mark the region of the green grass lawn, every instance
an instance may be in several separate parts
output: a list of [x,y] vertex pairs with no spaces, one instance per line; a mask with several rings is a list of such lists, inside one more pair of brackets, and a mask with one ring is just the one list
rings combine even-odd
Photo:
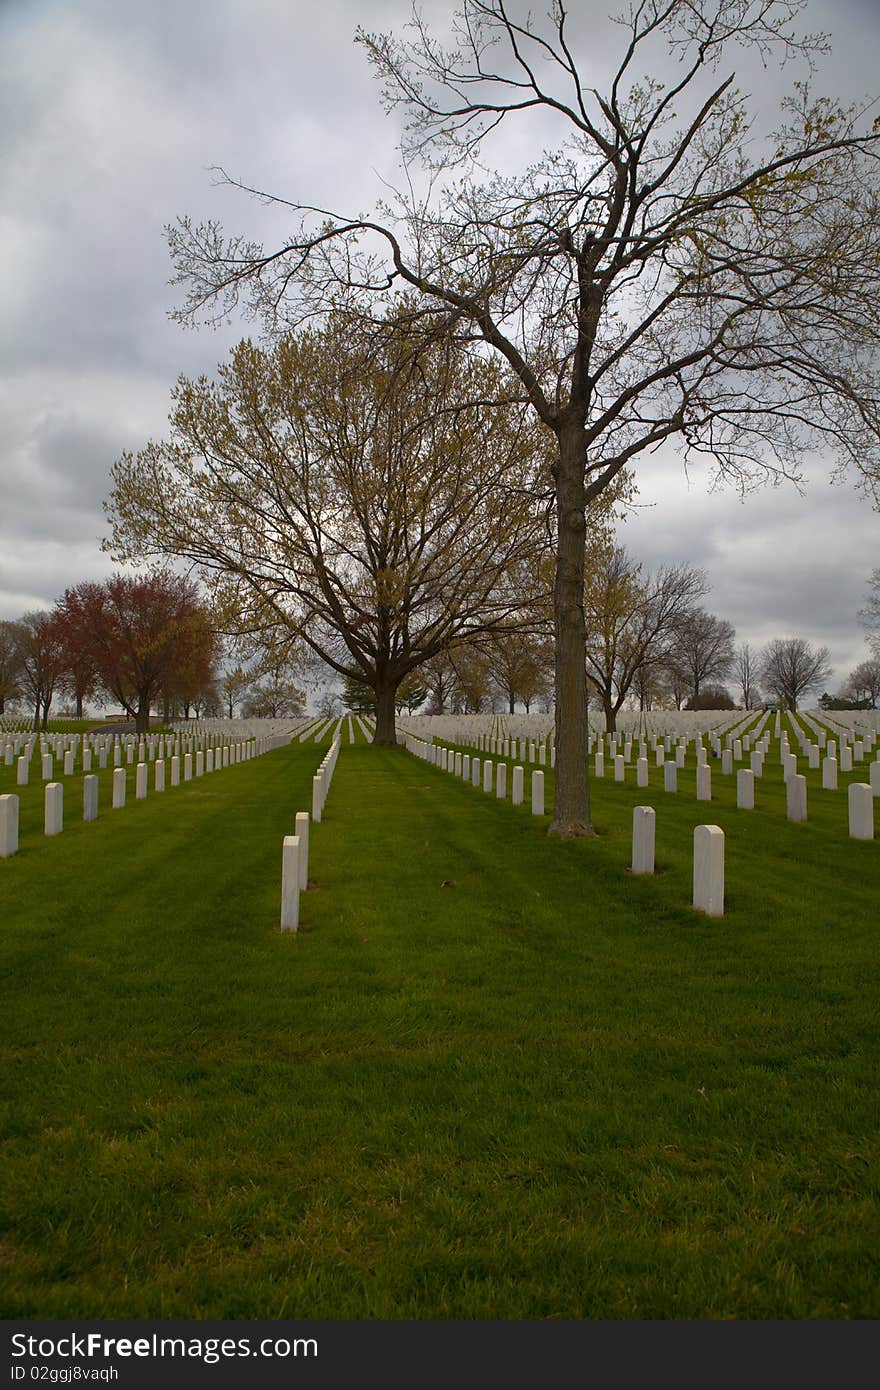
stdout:
[[[692,761],[669,796],[653,766],[649,789],[593,782],[596,840],[557,843],[525,806],[515,809],[400,751],[348,745],[347,724],[323,823],[311,829],[310,879],[298,935],[279,934],[281,839],[311,799],[311,777],[329,745],[311,739],[112,812],[103,784],[99,821],[83,826],[74,785],[64,835],[47,841],[22,810],[22,851],[0,865],[4,1106],[0,1273],[4,1317],[629,1318],[860,1318],[880,1316],[878,906],[880,844],[847,839],[846,783],[868,778],[863,767],[823,794],[811,772],[808,823],[787,825],[775,742],[751,813],[735,810],[735,782],[713,766],[713,803],[696,803]],[[692,826],[709,820],[727,831],[727,914],[714,921],[690,910]],[[649,880],[628,875],[632,806],[657,807],[657,874]]]

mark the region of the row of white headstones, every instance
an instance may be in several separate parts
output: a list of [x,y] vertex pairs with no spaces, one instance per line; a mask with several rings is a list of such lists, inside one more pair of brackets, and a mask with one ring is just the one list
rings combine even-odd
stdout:
[[[264,754],[291,741],[289,733],[225,743],[215,742],[190,752],[170,754],[170,786],[174,787],[191,780]],[[51,780],[53,755],[44,749],[41,754],[43,778],[46,782],[44,794],[44,834],[51,837],[62,833],[64,822],[64,784]],[[0,795],[0,858],[8,858],[19,850],[20,797],[12,794]],[[93,748],[85,742],[82,748],[81,768],[83,772],[83,822],[96,821],[98,814],[99,777],[91,771]],[[122,764],[122,744],[113,745],[112,809],[125,808],[127,797],[127,770]],[[153,746],[160,752],[154,763],[153,789],[157,794],[166,791],[166,762],[164,740]],[[147,798],[149,763],[140,758],[135,767],[135,800]],[[29,752],[17,756],[17,779],[19,785],[27,785]],[[65,775],[75,774],[75,745],[63,751]],[[106,767],[109,750],[105,744],[99,751],[101,769]],[[168,748],[180,745],[169,739]],[[143,743],[138,750],[139,755],[145,752]]]
[[[755,779],[762,776],[765,757],[769,751],[770,733],[766,728],[770,715],[765,713],[748,734],[744,730],[754,723],[756,715],[741,717],[723,734],[711,730],[708,735],[713,756],[720,759],[722,776],[737,772],[737,807],[754,810]],[[674,759],[668,758],[674,735],[654,739],[655,765],[663,770],[665,792],[678,792],[678,770],[684,767],[689,744],[693,741],[697,762],[696,799],[712,800],[712,774],[702,733],[679,733]],[[603,779],[606,768],[606,751],[612,762],[615,782],[624,782],[633,751],[633,739],[616,734],[590,735],[588,751],[594,753],[593,774]],[[788,736],[777,718],[774,734],[780,737],[781,760],[787,789],[788,819],[795,821],[807,819],[806,778],[798,776],[796,756],[790,751]],[[794,720],[803,754],[808,757],[809,768],[819,768],[821,750],[827,754],[821,760],[823,788],[835,790],[838,783],[837,745],[815,721],[809,720],[818,735],[815,743],[805,738]],[[880,795],[880,753],[870,769],[869,784],[858,784],[850,799],[857,828],[850,831],[856,838],[872,838],[864,827],[874,796]],[[852,772],[854,762],[861,762],[877,743],[877,735],[869,731],[849,744],[841,731],[840,744],[840,771]],[[517,757],[517,740],[482,734],[467,736],[469,745],[505,758]],[[548,743],[519,738],[519,758],[544,765],[548,760]],[[635,767],[637,786],[649,786],[648,744],[640,739]],[[748,754],[749,768],[734,768]],[[555,767],[555,749],[549,748],[549,764]]]
[[[711,916],[724,915],[724,831],[716,825],[699,825],[694,828],[693,861],[693,907]],[[497,799],[507,799],[507,763],[481,759],[407,733],[404,741],[409,752],[491,794],[494,788]],[[750,737],[730,737],[730,747],[722,748],[720,738],[712,738],[713,752],[722,759],[722,773],[733,772],[733,762],[748,752],[751,766],[737,771],[737,808],[754,809],[754,778],[761,775],[770,740],[766,715],[753,732],[758,741],[753,749]],[[871,784],[852,783],[848,789],[849,837],[868,841],[874,838],[873,797],[880,794],[880,754],[871,769]],[[655,873],[655,810],[649,806],[636,806],[633,811],[631,870],[636,875]],[[806,820],[806,779],[796,773],[796,762],[789,750],[786,736],[777,728],[781,741],[781,754],[787,794],[787,819],[794,821]],[[668,739],[655,745],[657,765],[663,767],[665,792],[677,791],[677,770],[684,765],[688,742],[681,738],[673,761],[664,757],[671,747]],[[696,799],[711,800],[711,770],[701,736],[695,736],[697,762]],[[480,748],[502,757],[516,756],[516,742],[482,735],[477,740]],[[531,775],[531,814],[544,815],[544,773],[536,768]],[[512,805],[521,805],[524,799],[524,767],[512,768]],[[638,786],[648,786],[647,748],[642,743],[636,765]],[[631,743],[620,753],[614,753],[615,781],[624,781],[626,763],[631,755]],[[600,777],[604,771],[604,755],[601,742],[595,754],[595,772]],[[528,744],[529,760],[542,762],[543,745]],[[836,748],[825,759],[836,767]],[[609,748],[617,747],[615,735],[608,735]],[[852,770],[852,761],[847,759],[843,770]],[[855,755],[860,760],[865,750],[860,747]]]
[[[308,886],[309,830],[309,813],[297,812],[295,816],[295,834],[283,837],[280,929],[284,932],[298,932],[300,918],[300,895]],[[341,727],[337,727],[329,750],[312,781],[312,801],[311,820],[316,823],[321,822],[340,748]]]

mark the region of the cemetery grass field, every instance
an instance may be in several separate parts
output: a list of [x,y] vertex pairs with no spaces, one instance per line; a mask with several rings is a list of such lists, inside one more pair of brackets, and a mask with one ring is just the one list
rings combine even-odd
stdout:
[[[811,772],[808,823],[788,825],[775,741],[751,812],[735,810],[735,779],[713,769],[713,803],[696,803],[692,755],[672,796],[652,766],[650,788],[592,781],[597,839],[560,844],[526,806],[512,808],[405,753],[348,744],[346,731],[321,825],[311,826],[310,892],[302,897],[299,935],[279,933],[281,839],[310,801],[311,777],[329,745],[295,744],[164,793],[111,812],[108,774],[102,774],[98,821],[81,823],[81,777],[65,778],[65,832],[42,839],[40,778],[22,791],[22,850],[0,864],[3,1114],[0,1311],[4,1317],[103,1318],[807,1319],[880,1317],[878,844],[847,839],[846,786],[821,794]],[[692,826],[710,820],[727,831],[726,916],[714,921],[690,910]],[[657,808],[657,875],[628,874],[633,805]],[[12,769],[0,767],[0,792],[14,790]]]

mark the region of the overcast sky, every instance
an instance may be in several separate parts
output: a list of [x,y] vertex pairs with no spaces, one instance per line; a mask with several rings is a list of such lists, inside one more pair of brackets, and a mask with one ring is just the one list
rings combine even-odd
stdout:
[[[68,585],[109,574],[112,564],[99,550],[110,467],[119,454],[165,434],[170,389],[179,373],[210,373],[245,327],[190,331],[168,321],[176,299],[162,228],[183,212],[269,241],[282,225],[279,215],[212,181],[211,165],[285,196],[350,211],[369,211],[396,167],[397,124],[383,113],[362,51],[351,42],[357,22],[374,29],[399,28],[409,13],[408,0],[59,0],[0,0],[0,618],[51,605]],[[673,449],[640,468],[640,511],[622,527],[621,538],[647,567],[687,560],[705,568],[713,588],[707,606],[736,625],[738,640],[760,644],[774,636],[799,635],[829,646],[838,684],[867,653],[857,616],[870,571],[880,564],[880,518],[848,483],[828,485],[829,463],[814,461],[804,496],[789,485],[753,493],[743,503],[731,492],[708,492],[705,473],[685,474]],[[832,31],[835,50],[816,86],[855,99],[880,91],[880,5],[874,0],[813,0],[807,27]],[[601,23],[589,45],[590,62],[597,63],[613,33],[604,22],[609,0],[571,0],[582,30],[588,17]],[[793,73],[763,75],[762,95],[790,83]],[[428,14],[447,16],[452,4],[430,0]]]

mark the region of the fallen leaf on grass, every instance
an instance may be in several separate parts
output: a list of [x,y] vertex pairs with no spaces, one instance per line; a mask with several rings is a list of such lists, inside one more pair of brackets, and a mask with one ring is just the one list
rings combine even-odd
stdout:
[[448,879],[442,882],[440,886],[444,888],[456,886],[457,881]]

